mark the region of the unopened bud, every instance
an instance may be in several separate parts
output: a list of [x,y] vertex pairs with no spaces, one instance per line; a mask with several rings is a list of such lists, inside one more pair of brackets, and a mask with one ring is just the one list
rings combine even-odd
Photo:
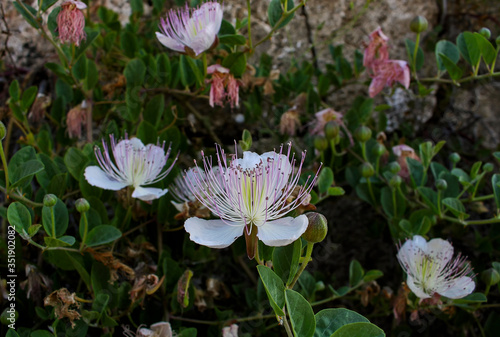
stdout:
[[449,160],[455,164],[459,162],[461,158],[459,154],[455,152],[455,153],[450,154],[449,159]]
[[492,163],[486,163],[483,167],[483,171],[486,172],[491,172],[493,171],[494,167]]
[[321,135],[315,137],[314,142],[315,149],[316,149],[321,152],[325,151],[328,147],[328,143],[327,139],[323,136],[319,136]]
[[358,141],[363,142],[363,143],[368,141],[371,137],[372,133],[371,129],[365,126],[361,126],[357,128],[355,132],[355,137]]
[[338,135],[340,130],[339,127],[338,123],[337,123],[334,121],[329,121],[325,126],[324,131],[326,138],[329,140],[336,138]]
[[402,182],[402,178],[398,175],[394,175],[390,180],[389,184],[391,188],[396,188],[400,186]]
[[52,207],[56,205],[57,201],[57,197],[53,194],[46,194],[44,197],[43,201],[43,205],[47,207]]
[[479,30],[479,34],[486,38],[487,39],[489,39],[491,36],[491,31],[487,28],[484,27]]
[[304,214],[308,217],[309,223],[306,231],[302,234],[302,238],[308,242],[315,243],[323,241],[327,234],[328,230],[327,220],[325,216],[319,213],[315,212],[311,212]]
[[483,281],[488,286],[492,286],[500,282],[500,275],[496,269],[492,268],[482,271],[481,278]]
[[415,33],[420,33],[425,31],[428,27],[428,22],[425,17],[421,16],[417,16],[411,21],[410,26],[410,30]]
[[438,179],[435,183],[436,188],[441,191],[446,190],[447,188],[447,184],[446,180],[442,179]]
[[4,124],[0,120],[0,141],[4,139],[6,135],[6,128]]
[[376,157],[380,157],[386,153],[386,149],[384,145],[379,143],[378,143],[373,147],[372,152]]
[[363,163],[361,167],[361,172],[363,177],[366,178],[372,177],[375,173],[375,171],[373,167],[370,163]]
[[90,205],[88,201],[82,197],[75,202],[75,206],[78,212],[81,213],[86,212],[90,209]]
[[392,162],[388,164],[388,168],[391,173],[396,174],[400,172],[401,168],[401,166],[396,162]]

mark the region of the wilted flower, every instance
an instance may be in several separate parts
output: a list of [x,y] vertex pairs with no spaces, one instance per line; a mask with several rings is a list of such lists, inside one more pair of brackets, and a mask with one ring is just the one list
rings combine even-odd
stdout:
[[51,294],[44,298],[44,306],[50,306],[54,307],[54,314],[59,320],[65,317],[69,319],[71,324],[72,328],[77,324],[73,321],[81,318],[81,315],[79,311],[80,305],[76,300],[76,293],[70,293],[67,288],[62,288],[51,293]]
[[185,8],[181,8],[176,10],[173,9],[168,12],[166,19],[162,19],[159,27],[161,32],[156,32],[156,36],[163,45],[173,50],[195,56],[197,56],[217,44],[218,40],[217,35],[220,29],[223,16],[222,6],[215,1],[209,1],[204,3],[197,8],[189,8],[187,4]]
[[134,191],[132,197],[147,201],[159,198],[167,193],[168,189],[150,188],[144,188],[143,185],[147,185],[155,183],[163,179],[171,170],[177,159],[177,157],[170,167],[163,171],[171,151],[171,147],[169,147],[167,153],[164,152],[165,142],[162,146],[149,144],[145,146],[138,138],[130,139],[126,138],[116,143],[113,135],[110,135],[111,145],[111,149],[115,162],[111,159],[110,152],[103,138],[104,154],[99,147],[95,146],[95,153],[100,167],[96,166],[90,166],[85,169],[85,177],[89,184],[102,188],[116,191],[128,186],[134,187]]
[[46,111],[46,110],[50,105],[51,107],[51,101],[52,101],[50,96],[47,96],[40,92],[37,95],[36,99],[34,102],[28,115],[28,117],[32,122],[36,123],[42,120]]
[[221,219],[214,220],[205,220],[195,217],[188,219],[185,223],[185,228],[194,242],[213,248],[223,248],[228,246],[244,233],[247,241],[247,253],[250,259],[254,257],[256,245],[259,239],[269,246],[284,246],[298,239],[307,228],[308,222],[306,215],[301,215],[296,218],[283,216],[300,205],[308,195],[318,176],[308,177],[304,186],[300,187],[298,194],[291,202],[286,201],[294,191],[298,184],[300,173],[305,157],[303,152],[297,174],[292,172],[295,162],[294,155],[290,159],[291,145],[289,145],[287,155],[283,154],[283,146],[278,153],[273,151],[261,155],[247,151],[243,153],[243,158],[238,159],[236,154],[228,164],[225,153],[219,145],[217,149],[218,164],[221,169],[220,175],[213,174],[211,157],[203,156],[205,176],[195,172],[194,177],[186,177],[186,182],[197,199]]
[[398,173],[401,177],[405,179],[409,179],[410,173],[409,167],[407,162],[407,158],[411,158],[420,161],[420,158],[416,154],[413,148],[405,144],[401,144],[393,147],[392,149],[393,153],[397,156],[397,161],[401,169]]
[[222,330],[222,337],[238,337],[238,325],[234,324],[232,324],[232,325],[228,327],[224,327]]
[[369,93],[370,97],[376,96],[385,86],[392,87],[394,84],[394,82],[398,82],[402,84],[408,90],[410,83],[410,69],[406,61],[398,60],[384,60],[386,61],[375,62],[373,66],[373,78],[369,88]]
[[213,108],[215,105],[224,106],[225,100],[230,103],[231,108],[238,107],[239,105],[239,81],[235,79],[233,75],[228,72],[230,70],[218,64],[214,64],[207,68],[207,74],[212,74],[212,78],[206,82],[211,84],[209,99],[209,103]]
[[289,110],[282,114],[280,121],[279,127],[281,135],[282,134],[286,134],[290,136],[295,136],[297,129],[300,125],[299,112],[295,109],[293,108]]
[[436,294],[453,299],[461,298],[471,294],[475,287],[475,284],[472,278],[466,275],[471,274],[472,269],[466,259],[459,254],[454,260],[453,257],[454,247],[447,241],[440,239],[433,239],[428,242],[422,237],[417,235],[406,241],[400,248],[398,252],[397,257],[402,267],[407,274],[407,279],[406,283],[415,295],[421,299],[431,298]]
[[388,38],[382,31],[380,27],[379,27],[369,35],[370,42],[364,52],[363,65],[367,68],[371,68],[377,61],[381,61],[388,60],[389,56],[388,51],[388,46],[387,44]]
[[84,124],[86,115],[86,101],[84,100],[80,105],[76,106],[69,111],[67,115],[66,120],[68,134],[70,138],[80,138],[82,131],[82,125]]
[[316,119],[312,125],[313,127],[311,131],[312,134],[324,135],[325,126],[329,121],[334,121],[340,126],[341,126],[345,133],[349,139],[351,146],[354,142],[351,134],[345,125],[343,121],[343,113],[337,112],[331,108],[327,108],[320,111],[315,114]]
[[61,10],[57,17],[57,22],[59,37],[62,43],[73,43],[77,46],[79,46],[81,41],[87,37],[84,31],[85,23],[85,18],[83,13],[81,10],[87,8],[86,4],[80,1],[68,0],[61,4]]

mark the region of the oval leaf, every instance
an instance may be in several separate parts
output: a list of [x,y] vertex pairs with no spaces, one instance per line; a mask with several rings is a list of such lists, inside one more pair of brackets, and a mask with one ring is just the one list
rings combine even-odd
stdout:
[[296,336],[305,337],[312,337],[314,334],[316,325],[314,313],[312,308],[308,301],[299,293],[288,288],[285,293],[287,307],[288,313],[290,317],[292,328]]
[[105,244],[110,243],[120,238],[122,234],[120,230],[115,227],[108,225],[100,225],[92,229],[88,234],[86,242],[86,246],[92,247]]

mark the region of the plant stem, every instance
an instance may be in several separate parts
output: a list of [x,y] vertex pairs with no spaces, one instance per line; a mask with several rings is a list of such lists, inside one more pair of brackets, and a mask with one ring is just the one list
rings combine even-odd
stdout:
[[41,207],[44,205],[41,203],[34,202],[28,199],[23,196],[17,194],[11,193],[7,193],[7,190],[3,187],[0,186],[0,191],[4,193],[9,198],[11,198],[17,201],[23,202],[24,203],[31,207],[35,208],[36,207]]
[[455,81],[450,79],[432,78],[425,78],[419,80],[422,82],[428,82],[445,83],[458,85],[461,83],[470,82],[468,81],[476,80],[493,77],[500,76],[500,72],[492,72],[494,73],[490,73],[479,75],[472,75]]
[[311,259],[314,243],[308,242],[306,252],[306,254],[304,258],[304,262],[301,265],[298,271],[292,281],[287,287],[289,289],[293,289],[294,286],[297,281]]
[[51,221],[52,235],[50,235],[54,238],[56,238],[55,218],[54,207],[54,206],[52,206],[51,208],[50,206]]
[[8,191],[9,187],[9,180],[8,171],[7,162],[3,148],[3,144],[1,142],[0,144],[0,155],[2,162],[4,170],[5,180],[5,190]]
[[248,19],[247,23],[248,35],[248,41],[250,52],[251,55],[253,52],[252,38],[251,31],[251,5],[250,0],[246,0],[247,4],[247,11]]
[[84,225],[84,231],[81,244],[80,247],[80,251],[82,251],[84,247],[86,241],[88,229],[88,221],[86,216],[86,212],[82,212],[81,216],[82,216],[83,221]]
[[283,324],[287,333],[288,336],[290,337],[294,337],[294,335],[291,330],[290,326],[287,319],[287,316],[286,311],[283,318]]
[[412,67],[414,74],[415,78],[418,82],[418,78],[416,66],[417,62],[416,63],[418,51],[420,40],[420,33],[417,33],[416,39],[415,46],[413,54],[412,63]]

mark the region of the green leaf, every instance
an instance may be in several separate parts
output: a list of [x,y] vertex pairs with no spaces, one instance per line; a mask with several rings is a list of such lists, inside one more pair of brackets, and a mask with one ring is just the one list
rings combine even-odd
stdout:
[[121,231],[116,228],[116,227],[108,225],[100,225],[92,229],[88,234],[86,242],[86,246],[92,247],[105,244],[110,243],[120,238],[122,235]]
[[245,71],[246,69],[246,64],[247,62],[246,57],[246,53],[240,52],[236,52],[238,53],[232,53],[230,54],[223,60],[222,65],[223,66],[230,69],[230,73],[237,77],[241,76]]
[[312,308],[308,301],[299,293],[288,288],[285,292],[286,304],[292,327],[295,336],[306,337],[312,337],[314,334],[316,325],[314,313]]
[[31,215],[28,209],[22,203],[18,202],[13,202],[15,203],[10,204],[7,210],[7,219],[10,225],[13,226],[16,231],[23,236],[26,236],[30,227],[32,223]]
[[[69,221],[69,217],[67,208],[65,204],[59,199],[57,199],[57,204],[53,207],[53,219],[52,216],[51,207],[43,206],[42,211],[42,222],[44,229],[49,236],[55,237],[59,237],[65,234],[68,226]],[[54,220],[55,226],[55,235],[53,235],[52,226],[52,220]]]
[[124,53],[128,58],[134,58],[136,55],[136,51],[140,50],[139,49],[139,44],[137,36],[129,31],[123,30],[120,36],[120,46]]
[[47,20],[47,26],[52,36],[55,38],[58,36],[57,17],[61,10],[61,6],[58,6],[49,13]]
[[464,220],[470,216],[467,214],[464,206],[460,200],[456,198],[446,198],[442,200],[442,204],[458,218],[461,220]]
[[461,55],[467,62],[473,66],[476,66],[480,59],[480,55],[481,55],[478,43],[473,33],[469,32],[462,32],[457,38],[456,42]]
[[197,78],[192,69],[188,60],[189,56],[181,55],[180,54],[179,64],[179,68],[180,78],[181,82],[184,87],[188,87],[194,84]]
[[22,93],[21,100],[21,108],[25,111],[27,111],[31,106],[37,97],[38,89],[36,86],[31,86]]
[[372,323],[360,322],[358,323],[352,323],[345,325],[340,328],[334,333],[330,337],[384,337],[385,335],[384,331]]
[[37,160],[29,160],[16,169],[11,171],[9,164],[9,179],[12,184],[11,187],[18,186],[23,186],[28,183],[32,179],[34,175],[42,171],[43,171],[44,167],[43,163]]
[[16,1],[12,3],[16,9],[25,19],[30,25],[36,29],[40,27],[38,23],[35,18],[36,16],[36,10],[25,2],[21,2],[24,4],[20,5],[18,1]]
[[363,279],[364,273],[364,271],[360,263],[356,260],[352,260],[349,267],[349,284],[352,288],[353,287],[357,286]]
[[9,87],[9,94],[11,98],[11,101],[16,102],[20,100],[20,89],[18,80],[13,80],[15,81],[12,81]]
[[7,332],[5,337],[20,337],[15,330],[11,329],[10,328]]
[[47,187],[47,193],[52,194],[54,194],[59,197],[62,197],[66,191],[67,185],[67,178],[68,174],[66,173],[59,173],[59,174],[52,176],[52,178],[49,183]]
[[31,331],[30,337],[54,337],[54,334],[50,333],[49,331],[43,330],[36,330],[32,332]]
[[[33,147],[28,146],[23,148],[22,148],[15,153],[10,160],[8,165],[9,179],[11,183],[17,182],[19,180],[25,178],[29,176],[28,172],[32,172],[33,169],[36,169],[37,164],[25,166],[26,162],[32,162],[37,159],[35,151]],[[25,172],[23,173],[23,169]]]
[[223,18],[219,32],[220,35],[231,35],[236,34],[236,30],[232,24],[228,21],[224,19]]
[[[413,58],[415,46],[415,42],[411,40],[407,39],[405,39],[405,43],[408,56],[409,64],[413,64]],[[420,70],[423,65],[424,61],[424,54],[422,50],[419,45],[419,47],[417,52],[416,63],[416,70]]]
[[277,316],[284,316],[283,308],[285,304],[285,287],[281,278],[272,271],[268,266],[258,265],[257,267],[260,277],[262,281],[267,295],[271,306]]
[[487,302],[487,297],[482,293],[475,292],[467,296],[460,299],[457,299],[453,300],[454,304],[458,304],[475,303],[482,303]]
[[87,58],[85,57],[80,57],[73,66],[71,70],[73,74],[77,79],[82,80],[86,78],[87,72]]
[[427,179],[425,178],[424,180],[424,167],[421,162],[412,158],[407,157],[406,160],[410,172],[411,178],[412,183],[414,187],[420,186],[424,185]]
[[474,35],[477,41],[482,57],[486,64],[490,66],[494,62],[497,55],[497,53],[491,42],[486,39],[485,37],[480,34],[476,32]]
[[154,144],[158,141],[158,137],[157,132],[155,128],[152,124],[147,121],[143,120],[139,125],[138,129],[137,130],[137,137],[145,144]]
[[79,181],[83,173],[83,169],[84,169],[88,161],[87,157],[78,149],[74,148],[70,148],[66,153],[64,157],[64,162],[70,174],[78,181]]
[[272,259],[273,263],[273,267],[276,274],[281,277],[282,281],[288,285],[293,279],[297,271],[299,261],[301,254],[302,249],[302,245],[301,240],[296,240],[296,241],[286,246],[280,247],[276,247],[273,252]]
[[328,195],[331,196],[340,196],[345,194],[345,190],[343,188],[339,187],[331,187],[329,188],[328,189]]
[[127,88],[142,87],[145,78],[146,72],[146,67],[144,63],[141,59],[134,59],[129,61],[126,66],[124,70],[124,75],[126,79],[127,83]]
[[[271,1],[268,8],[268,18],[271,25],[271,27],[275,27],[278,22],[281,18],[283,14],[283,10],[282,5],[280,0],[271,0]],[[278,28],[282,28],[283,27],[291,21],[294,15],[295,14],[292,14],[283,21],[278,27]],[[288,0],[287,7],[288,11],[294,8],[294,5],[293,0]]]
[[458,49],[455,44],[447,40],[440,40],[436,45],[435,50],[436,60],[438,65],[438,69],[441,71],[445,70],[445,66],[440,58],[440,54],[442,54],[450,60],[454,65],[458,62],[460,58],[460,54]]
[[88,58],[87,63],[87,75],[84,82],[84,86],[83,86],[85,90],[89,91],[93,90],[98,83],[98,70],[96,65],[94,61]]
[[364,275],[363,280],[363,282],[367,283],[377,279],[383,276],[384,275],[382,271],[378,270],[370,270]]
[[72,85],[74,84],[74,82],[67,70],[59,64],[55,63],[47,63],[46,62],[45,67],[50,70],[60,78],[63,82],[67,84]]
[[247,41],[245,37],[241,35],[237,34],[230,34],[226,35],[219,35],[219,41],[221,44],[225,44],[230,46],[239,45],[245,45]]
[[37,2],[42,2],[42,4],[41,8],[43,12],[44,12],[52,6],[58,1],[56,0],[46,0],[42,1],[40,0]]
[[144,9],[143,8],[143,1],[141,0],[130,0],[131,10],[132,8],[132,13],[143,13]]
[[62,236],[58,238],[57,239],[52,237],[44,237],[44,241],[48,248],[49,247],[69,247],[73,245],[75,243],[76,239],[72,236]]
[[463,74],[463,73],[462,69],[458,66],[450,59],[445,55],[439,52],[438,57],[446,69],[452,80],[457,80],[461,78]]
[[143,114],[144,116],[144,120],[150,123],[155,127],[157,127],[163,113],[165,109],[165,102],[164,95],[156,95],[148,102],[146,106]]
[[157,67],[157,75],[160,82],[158,85],[168,85],[172,76],[171,73],[171,65],[168,56],[164,53],[157,55],[156,59]]
[[435,214],[438,214],[437,195],[435,191],[428,187],[418,187],[417,190],[419,194],[427,205],[432,209]]
[[326,193],[333,183],[334,181],[334,176],[333,172],[331,168],[325,166],[321,171],[318,177],[318,189],[321,194]]
[[494,195],[495,201],[497,208],[497,210],[500,210],[500,174],[494,174],[492,177],[492,184]]
[[336,308],[334,309],[326,309],[322,310],[315,315],[316,323],[316,327],[314,337],[329,337],[336,331],[343,326],[348,324],[361,322],[365,323],[369,323],[369,320],[363,316],[353,311],[347,309],[341,308]]

